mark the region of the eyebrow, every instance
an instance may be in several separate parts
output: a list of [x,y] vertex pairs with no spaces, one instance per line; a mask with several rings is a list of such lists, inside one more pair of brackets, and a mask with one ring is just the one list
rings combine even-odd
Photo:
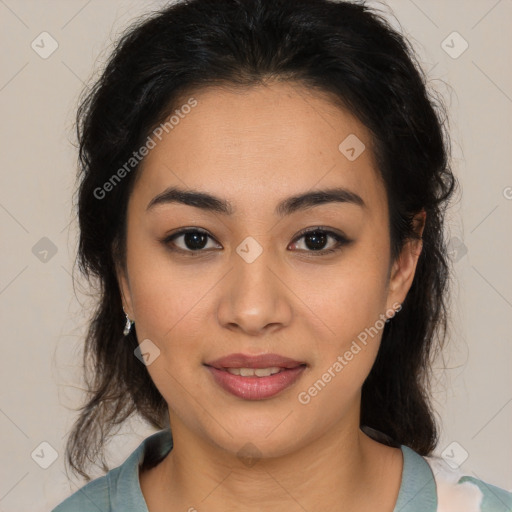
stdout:
[[[357,194],[345,188],[338,187],[333,188],[309,191],[308,192],[290,197],[280,202],[276,207],[275,214],[281,217],[286,216],[298,211],[324,204],[333,203],[347,203],[366,208],[364,200]],[[231,215],[236,212],[231,203],[227,200],[219,198],[207,193],[194,190],[187,190],[176,187],[170,187],[153,198],[146,208],[146,212],[159,205],[174,203],[182,204],[225,215]]]

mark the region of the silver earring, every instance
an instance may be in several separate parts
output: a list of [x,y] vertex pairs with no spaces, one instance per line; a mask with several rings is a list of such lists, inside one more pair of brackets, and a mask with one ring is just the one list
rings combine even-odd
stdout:
[[395,316],[400,312],[402,308],[402,304],[399,303],[399,304],[398,308],[394,309],[393,310],[393,315],[390,317],[386,317],[388,318],[384,321],[387,323],[391,321],[394,317]]
[[131,320],[130,319],[126,313],[125,312],[126,318],[126,323],[123,332],[124,336],[126,336],[130,333],[132,325],[135,323]]

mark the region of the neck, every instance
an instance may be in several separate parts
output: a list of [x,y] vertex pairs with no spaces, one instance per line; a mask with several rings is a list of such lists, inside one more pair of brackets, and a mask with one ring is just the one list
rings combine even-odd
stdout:
[[[385,446],[372,440],[359,429],[358,418],[341,428],[337,426],[318,439],[280,457],[252,459],[238,456],[211,444],[187,429],[175,418],[171,421],[174,443],[173,451],[155,468],[157,473],[155,480],[161,504],[167,504],[153,510],[199,510],[206,509],[210,512],[222,512],[242,509],[247,512],[266,511],[342,510],[359,511],[383,498],[376,495],[385,474],[384,466],[396,465],[397,450]],[[399,488],[395,477],[394,486],[389,497],[390,503],[394,504]]]

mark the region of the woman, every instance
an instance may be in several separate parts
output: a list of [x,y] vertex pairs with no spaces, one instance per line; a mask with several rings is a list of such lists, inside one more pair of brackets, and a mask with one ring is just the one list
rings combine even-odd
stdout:
[[407,41],[365,5],[324,0],[193,0],[172,5],[130,29],[117,47],[104,73],[78,111],[81,173],[78,200],[80,232],[79,261],[84,274],[99,279],[100,300],[88,334],[86,352],[93,360],[90,396],[68,440],[68,463],[85,478],[85,462],[101,449],[107,432],[136,412],[158,430],[138,447],[122,465],[88,484],[58,506],[56,512],[84,510],[119,511],[332,510],[404,512],[512,510],[512,494],[474,478],[462,477],[431,456],[439,437],[428,396],[429,363],[446,335],[448,263],[442,233],[444,212],[457,183],[449,167],[449,141],[436,110],[443,110],[426,92],[425,81]]

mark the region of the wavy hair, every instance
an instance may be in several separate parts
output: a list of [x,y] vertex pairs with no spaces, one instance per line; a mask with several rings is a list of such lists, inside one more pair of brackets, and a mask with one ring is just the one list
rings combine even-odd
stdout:
[[77,261],[81,272],[94,284],[98,298],[85,341],[83,366],[88,394],[66,443],[66,460],[75,472],[90,480],[85,468],[101,454],[103,470],[107,470],[103,450],[110,432],[135,413],[156,429],[169,428],[168,407],[144,366],[133,354],[137,346],[136,329],[123,339],[124,317],[115,264],[124,263],[127,202],[137,175],[138,164],[101,199],[98,192],[145,142],[152,129],[165,119],[191,92],[216,85],[245,88],[272,80],[292,82],[326,94],[365,125],[372,135],[372,149],[387,193],[392,261],[398,256],[406,240],[419,237],[413,225],[414,214],[426,210],[422,252],[418,261],[415,277],[400,313],[386,324],[376,361],[362,388],[361,427],[382,433],[387,444],[405,444],[422,455],[429,455],[438,443],[438,430],[429,397],[432,358],[443,345],[447,332],[447,300],[450,271],[443,228],[446,205],[457,183],[449,167],[450,148],[444,103],[427,89],[427,79],[409,42],[377,11],[360,2],[316,0],[187,0],[174,3],[137,21],[121,36],[103,71],[80,104],[77,114],[79,153],[77,204],[80,235]]

